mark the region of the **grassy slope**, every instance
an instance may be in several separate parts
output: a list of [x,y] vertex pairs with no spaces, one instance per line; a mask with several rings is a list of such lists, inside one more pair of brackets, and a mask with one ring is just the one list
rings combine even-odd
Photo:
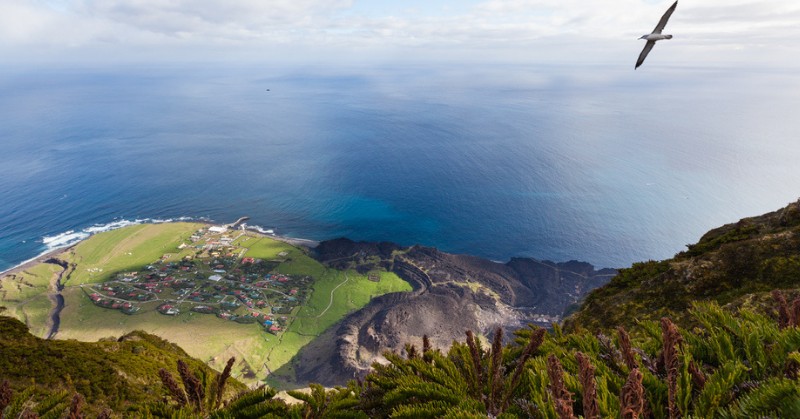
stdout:
[[[177,377],[176,365],[178,358],[186,361],[193,371],[203,370],[212,373],[201,362],[191,359],[182,349],[155,336],[134,332],[121,341],[107,341],[91,343],[59,340],[43,340],[28,334],[25,325],[10,317],[0,316],[0,369],[3,379],[7,379],[17,391],[28,386],[33,382],[49,391],[63,389],[80,392],[93,407],[109,406],[118,412],[140,407],[147,403],[159,402],[165,394],[158,376],[158,370],[163,367]],[[242,384],[232,381],[229,388],[231,394],[244,388]]]
[[[367,276],[359,274],[353,270],[345,272],[339,271],[333,271],[322,280],[315,283],[314,292],[308,304],[301,309],[297,319],[298,326],[295,330],[303,334],[319,335],[325,330],[347,314],[366,305],[372,297],[392,292],[411,291],[411,286],[393,273],[387,272],[381,272],[381,282],[370,281]],[[333,293],[333,304],[331,304],[331,293]]]
[[642,320],[656,320],[664,315],[683,323],[693,301],[712,301],[725,305],[772,309],[773,304],[768,296],[769,291],[775,289],[788,290],[790,295],[800,292],[800,201],[773,213],[750,218],[712,230],[704,235],[698,243],[669,260],[638,263],[624,270],[607,285],[596,290],[587,297],[581,309],[566,321],[568,328],[578,326],[594,330],[613,327],[619,325],[631,326]]
[[297,352],[303,346],[348,314],[366,305],[372,297],[392,292],[411,291],[411,286],[393,273],[380,272],[381,282],[370,281],[366,276],[353,271],[344,272],[327,268],[305,254],[299,249],[268,238],[243,240],[240,244],[250,248],[246,256],[268,259],[279,258],[278,254],[284,251],[288,253],[287,260],[277,267],[279,272],[291,275],[308,275],[316,278],[311,296],[306,304],[300,308],[295,321],[282,337],[281,346],[273,349],[267,364],[271,370],[275,370],[288,362]]
[[[145,304],[143,312],[130,316],[117,311],[99,308],[89,301],[80,285],[105,281],[115,272],[135,270],[156,260],[166,253],[178,253],[177,245],[199,228],[200,224],[176,223],[174,224],[140,225],[99,234],[79,244],[63,257],[76,266],[63,293],[66,305],[62,313],[58,338],[90,341],[122,335],[133,330],[142,330],[162,337],[181,346],[191,355],[220,370],[231,355],[243,361],[262,379],[267,373],[283,366],[305,345],[348,313],[366,305],[371,297],[385,293],[410,290],[410,286],[394,274],[381,272],[381,281],[376,283],[352,271],[347,273],[349,280],[334,292],[331,305],[331,290],[344,281],[344,273],[326,268],[299,249],[283,242],[263,237],[242,237],[235,244],[249,248],[246,256],[270,260],[284,260],[277,269],[282,273],[313,276],[316,280],[308,304],[299,310],[299,317],[280,338],[269,334],[255,324],[244,325],[190,312],[188,308],[175,317],[162,316]],[[30,324],[44,333],[47,310],[41,310],[36,314],[26,314]],[[246,382],[254,382],[242,375],[244,364],[238,363],[234,375]],[[37,300],[32,300],[28,303],[32,308]],[[289,253],[284,258],[278,255],[282,252]]]
[[87,283],[94,283],[106,281],[115,272],[134,270],[154,262],[166,254],[179,252],[177,247],[193,233],[204,225],[197,223],[169,223],[165,224],[143,224],[101,233],[94,236],[78,244],[69,252],[63,256],[66,261],[79,265],[70,276],[67,285],[77,285]]
[[53,304],[48,295],[52,289],[52,283],[55,275],[63,269],[58,265],[42,263],[20,272],[3,278],[0,291],[0,306],[4,306],[9,310],[5,314],[21,320],[31,327],[31,333],[39,337],[43,337],[50,331],[47,324]]

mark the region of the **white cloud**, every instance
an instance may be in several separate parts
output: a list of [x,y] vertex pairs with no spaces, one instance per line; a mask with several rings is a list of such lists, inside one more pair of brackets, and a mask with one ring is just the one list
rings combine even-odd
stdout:
[[259,33],[267,33],[276,27],[280,28],[293,27],[297,29],[308,28],[314,21],[351,6],[351,0],[275,0],[271,1],[253,0],[228,1],[224,0],[86,0],[75,10],[82,15],[99,17],[143,30],[170,35],[178,33],[191,34],[201,38],[225,37],[231,34],[246,32]]
[[[220,48],[236,51],[282,48],[288,52],[337,48],[342,52],[356,53],[364,49],[417,49],[420,53],[457,48],[467,55],[474,50],[504,51],[512,56],[527,52],[535,45],[539,56],[564,57],[564,48],[572,48],[574,56],[599,54],[601,49],[620,54],[639,49],[638,36],[651,30],[671,1],[615,0],[588,2],[581,0],[489,0],[474,2],[441,0],[442,6],[427,8],[438,12],[426,14],[417,8],[403,9],[388,5],[386,0],[370,0],[369,13],[364,15],[354,0],[55,0],[46,1],[4,0],[0,18],[0,49],[35,53],[71,49],[90,55],[99,48],[111,48],[120,51],[152,48],[153,56],[172,52],[194,54],[207,48]],[[679,5],[666,30],[676,36],[673,42],[713,54],[725,54],[728,49],[768,49],[777,51],[798,50],[795,41],[800,34],[800,2],[793,0],[707,0],[702,3],[691,3],[684,0]]]

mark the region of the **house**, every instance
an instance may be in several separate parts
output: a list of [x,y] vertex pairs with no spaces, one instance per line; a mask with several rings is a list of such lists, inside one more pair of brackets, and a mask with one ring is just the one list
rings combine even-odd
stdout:
[[219,234],[224,233],[228,231],[228,228],[225,226],[213,226],[209,228],[209,232],[211,233],[215,233]]
[[165,304],[158,307],[158,311],[162,314],[167,315],[176,315],[180,313],[179,309],[169,304]]

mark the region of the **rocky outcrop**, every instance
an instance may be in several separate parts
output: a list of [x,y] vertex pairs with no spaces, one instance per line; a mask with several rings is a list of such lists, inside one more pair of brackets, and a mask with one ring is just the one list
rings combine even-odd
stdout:
[[686,250],[667,260],[636,263],[620,272],[611,282],[587,296],[583,305],[565,324],[567,330],[576,327],[596,331],[613,328],[621,325],[629,328],[645,320],[657,321],[664,316],[670,317],[675,323],[688,325],[691,318],[688,311],[696,301],[712,301],[722,305],[751,308],[770,311],[774,305],[769,292],[778,288],[789,294],[800,293],[800,200],[777,211],[754,217],[750,217],[710,230],[695,244],[688,245]]
[[499,326],[512,330],[536,322],[547,324],[561,317],[567,307],[575,303],[587,292],[606,283],[617,271],[610,269],[596,271],[590,264],[578,262],[556,263],[525,258],[516,258],[505,264],[471,256],[448,254],[433,248],[418,246],[405,248],[389,243],[367,243],[338,239],[322,243],[315,250],[315,257],[326,265],[340,269],[353,268],[363,271],[380,268],[390,270],[413,285],[413,292],[388,294],[374,299],[364,308],[348,316],[300,351],[291,364],[292,374],[287,371],[275,371],[285,378],[293,374],[297,383],[317,382],[327,385],[341,384],[366,372],[374,361],[381,362],[384,351],[401,352],[407,342],[421,347],[422,335],[428,335],[434,347],[446,348],[456,339],[462,340],[466,329],[487,335]]

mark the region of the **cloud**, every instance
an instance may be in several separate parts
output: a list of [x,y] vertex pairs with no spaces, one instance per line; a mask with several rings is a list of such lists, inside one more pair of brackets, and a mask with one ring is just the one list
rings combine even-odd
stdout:
[[[600,47],[621,53],[633,48],[630,41],[651,30],[671,1],[615,0],[588,2],[581,0],[491,0],[454,2],[442,0],[442,7],[402,8],[388,4],[388,0],[371,0],[367,12],[364,5],[351,0],[5,0],[0,18],[0,49],[30,52],[70,49],[83,51],[90,55],[99,48],[112,48],[120,51],[152,48],[152,54],[222,48],[237,51],[280,48],[290,51],[333,49],[356,54],[363,50],[411,49],[437,51],[459,48],[467,56],[471,51],[502,50],[513,56],[536,46],[539,56],[564,57],[563,48],[572,48],[577,55],[597,54]],[[712,51],[723,47],[798,50],[794,40],[800,35],[800,3],[793,0],[707,0],[702,3],[681,2],[667,27],[667,32],[676,34],[675,43]]]
[[276,28],[293,28],[297,30],[309,29],[316,22],[353,5],[351,0],[274,0],[270,1],[256,0],[175,0],[171,1],[157,0],[88,0],[75,9],[79,14],[107,19],[133,28],[173,36],[177,34],[187,34],[203,39],[219,37],[225,38],[244,33],[268,33]]

